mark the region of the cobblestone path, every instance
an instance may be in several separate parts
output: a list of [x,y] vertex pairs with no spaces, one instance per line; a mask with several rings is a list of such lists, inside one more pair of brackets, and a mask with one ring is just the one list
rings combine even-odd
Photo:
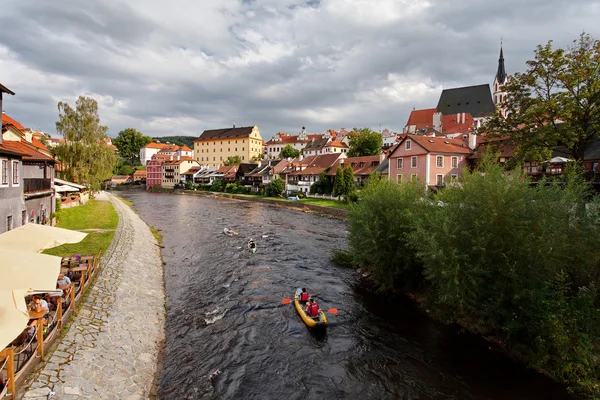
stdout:
[[33,382],[22,399],[45,400],[49,390],[56,391],[55,400],[84,399],[148,399],[157,370],[158,355],[164,339],[164,290],[162,268],[159,249],[149,228],[132,209],[111,195],[103,194],[96,199],[111,201],[119,214],[119,222],[113,242],[103,258],[103,268],[88,298],[72,321],[70,329],[51,355],[46,357],[46,363],[28,382]]

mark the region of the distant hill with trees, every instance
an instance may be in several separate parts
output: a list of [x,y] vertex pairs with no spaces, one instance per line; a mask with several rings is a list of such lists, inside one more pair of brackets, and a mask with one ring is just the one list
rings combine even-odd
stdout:
[[193,136],[167,136],[165,137],[155,137],[151,138],[155,141],[157,140],[163,143],[167,143],[175,144],[181,146],[186,145],[192,149],[193,149],[193,141],[199,137]]

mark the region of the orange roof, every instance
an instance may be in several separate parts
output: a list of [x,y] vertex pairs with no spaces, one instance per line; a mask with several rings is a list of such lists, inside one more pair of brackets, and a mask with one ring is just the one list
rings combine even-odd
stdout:
[[31,145],[25,142],[17,141],[13,141],[3,140],[2,143],[3,147],[9,150],[20,153],[24,154],[23,158],[24,160],[47,161],[55,162],[54,159],[40,152]]
[[18,129],[24,131],[25,129],[19,122],[13,119],[3,112],[2,115],[2,123],[8,125],[12,125]]
[[[459,139],[450,139],[443,137],[429,137],[414,135],[407,135],[403,138],[403,142],[410,139],[415,142],[429,152],[442,153],[452,153],[471,154],[472,151],[465,142]],[[395,147],[399,149],[399,146]]]
[[[322,134],[311,134],[307,135],[307,140],[299,140],[299,136],[291,135],[279,132],[275,136],[268,141],[265,145],[282,145],[296,143],[306,143],[310,142],[314,139],[320,139],[325,136]],[[282,140],[273,140],[279,137]]]
[[181,147],[180,146],[180,150],[185,151],[193,151],[190,148],[185,145]]
[[405,126],[410,126],[415,125],[417,129],[427,128],[433,126],[433,115],[437,112],[437,108],[431,108],[429,109],[413,110],[410,115],[408,120]]
[[33,137],[32,140],[32,144],[39,149],[49,152],[49,150],[42,142],[42,141],[37,138]]
[[153,142],[143,147],[146,148],[150,148],[161,149],[167,145],[163,143],[157,143]]
[[337,141],[333,141],[329,143],[325,146],[328,147],[326,146],[332,147],[347,148],[349,147],[345,144],[341,142]]
[[318,155],[306,157],[306,159],[302,161],[308,160],[308,165],[305,169],[301,171],[296,171],[289,174],[292,175],[316,175],[322,172],[327,168],[334,164],[341,154],[339,153],[333,153],[335,154]]
[[442,116],[442,134],[463,133],[470,133],[475,126],[475,121],[470,113],[465,113],[465,121],[459,123],[457,114],[447,115]]
[[147,174],[145,169],[143,170],[136,170],[133,175],[134,176],[146,176]]

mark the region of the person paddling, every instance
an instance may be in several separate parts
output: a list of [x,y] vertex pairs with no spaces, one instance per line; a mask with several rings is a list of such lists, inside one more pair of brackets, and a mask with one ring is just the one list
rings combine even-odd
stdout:
[[303,303],[308,303],[309,297],[309,293],[308,293],[306,288],[302,288],[302,291],[300,295],[300,301]]
[[306,312],[310,317],[315,318],[319,316],[319,307],[317,303],[315,302],[314,298],[309,299],[309,303],[306,308]]

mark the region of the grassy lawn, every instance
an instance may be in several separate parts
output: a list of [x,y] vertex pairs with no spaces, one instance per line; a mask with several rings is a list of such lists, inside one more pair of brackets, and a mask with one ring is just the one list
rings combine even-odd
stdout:
[[130,201],[120,196],[114,196],[123,202],[125,204],[130,207],[134,206],[132,205],[134,204]]
[[340,201],[327,199],[305,198],[293,202],[297,202],[321,206],[335,208],[349,210],[351,206],[347,203],[345,203]]
[[[62,245],[54,248],[45,250],[44,253],[47,254],[66,257],[75,254],[97,254],[101,248],[104,252],[108,247],[113,239],[118,222],[118,216],[112,205],[109,201],[98,201],[91,199],[86,205],[60,210],[58,213],[58,227],[75,230],[82,230],[88,234],[85,239],[78,243]],[[86,231],[94,229],[102,230],[98,232]]]

